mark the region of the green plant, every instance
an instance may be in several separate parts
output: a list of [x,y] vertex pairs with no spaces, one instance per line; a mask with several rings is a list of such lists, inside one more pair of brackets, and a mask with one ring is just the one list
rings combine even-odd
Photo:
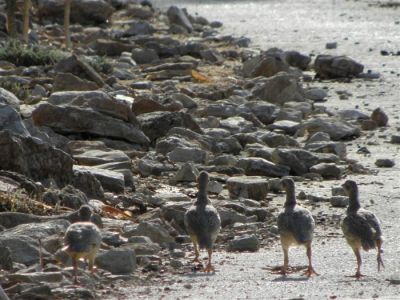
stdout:
[[56,63],[67,56],[67,54],[59,50],[54,49],[37,45],[25,45],[17,40],[9,39],[0,49],[0,60],[8,61],[18,66],[48,65],[51,65]]
[[97,72],[106,74],[111,73],[113,68],[108,59],[104,56],[92,56],[90,57],[86,57],[85,60],[89,65],[97,71]]
[[29,89],[25,87],[21,84],[16,82],[4,81],[0,81],[0,87],[12,93],[20,99],[23,100],[27,99],[30,94]]

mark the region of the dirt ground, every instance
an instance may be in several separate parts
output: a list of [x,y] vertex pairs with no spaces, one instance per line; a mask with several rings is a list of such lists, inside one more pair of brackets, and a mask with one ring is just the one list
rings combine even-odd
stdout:
[[[378,172],[374,175],[347,176],[359,183],[362,206],[375,212],[380,217],[385,237],[383,258],[386,268],[378,274],[375,251],[364,252],[362,271],[367,276],[358,281],[344,276],[354,274],[356,265],[354,255],[342,236],[338,223],[345,210],[331,207],[328,202],[312,206],[304,203],[315,216],[323,215],[333,220],[331,227],[318,227],[313,245],[314,267],[321,275],[308,279],[296,273],[285,278],[267,272],[264,267],[282,264],[283,257],[279,242],[269,249],[262,249],[256,253],[237,253],[216,252],[214,260],[218,269],[214,275],[191,273],[184,275],[167,275],[146,284],[127,282],[122,284],[120,299],[320,299],[400,299],[400,285],[391,284],[388,280],[393,274],[400,272],[400,226],[398,221],[400,213],[400,171],[399,146],[389,143],[391,135],[400,133],[399,111],[400,91],[400,56],[382,56],[381,50],[400,52],[400,9],[378,7],[371,1],[316,0],[278,1],[184,1],[154,0],[155,5],[167,6],[172,3],[186,7],[191,14],[197,12],[211,20],[218,20],[224,23],[223,33],[250,37],[254,45],[262,49],[274,47],[316,55],[324,53],[347,55],[364,64],[367,69],[380,73],[382,78],[375,80],[354,80],[349,83],[340,83],[331,81],[313,82],[312,86],[326,88],[329,94],[328,101],[322,104],[332,109],[357,108],[368,114],[377,107],[381,107],[389,116],[390,127],[370,132],[364,132],[359,139],[348,142],[348,157],[358,160],[366,167]],[[297,190],[321,196],[330,194],[331,186],[339,186],[343,180],[298,184]],[[290,250],[290,265],[305,265],[307,261],[304,248]],[[377,169],[374,163],[376,158],[393,158],[397,163],[392,169]],[[347,91],[350,95],[347,100],[340,100],[337,91]],[[337,42],[337,49],[325,50],[326,42]],[[356,151],[364,145],[372,154],[360,154]],[[282,203],[284,197],[274,197],[274,203]]]

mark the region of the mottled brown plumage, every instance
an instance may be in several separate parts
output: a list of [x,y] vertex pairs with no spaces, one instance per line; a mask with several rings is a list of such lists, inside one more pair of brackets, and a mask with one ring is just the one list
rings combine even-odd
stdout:
[[198,261],[199,253],[199,248],[201,249],[205,248],[208,252],[208,264],[204,271],[209,272],[214,271],[211,261],[213,246],[221,227],[221,222],[219,214],[215,208],[212,205],[207,195],[207,189],[209,180],[208,173],[203,171],[200,174],[197,180],[199,189],[197,199],[185,214],[184,219],[185,227],[191,238],[194,246],[195,256],[194,261]]
[[289,178],[281,179],[281,185],[286,193],[286,201],[284,205],[284,211],[278,215],[278,227],[282,246],[284,254],[284,264],[281,273],[285,276],[287,272],[289,259],[288,255],[289,247],[293,245],[303,245],[306,247],[307,255],[309,262],[308,268],[305,273],[305,275],[310,276],[314,274],[318,275],[312,267],[311,256],[311,245],[315,226],[315,222],[310,211],[297,205],[295,195],[295,185],[293,180]]
[[65,234],[64,238],[64,242],[65,246],[63,249],[65,251],[71,256],[73,264],[74,272],[74,283],[77,284],[78,283],[77,274],[77,263],[80,258],[83,258],[88,261],[89,269],[91,271],[93,271],[94,261],[96,254],[100,247],[101,241],[101,235],[100,231],[96,225],[90,222],[77,222],[69,226]]
[[357,269],[354,277],[359,278],[363,276],[360,271],[362,262],[360,251],[363,249],[367,251],[371,249],[377,248],[378,252],[377,258],[378,266],[378,271],[380,271],[381,266],[384,267],[381,255],[381,248],[383,240],[380,222],[376,215],[369,211],[361,208],[359,200],[359,194],[357,184],[351,180],[347,180],[342,186],[349,197],[349,205],[347,209],[347,214],[341,224],[342,229],[347,242],[351,247],[356,255],[357,263]]

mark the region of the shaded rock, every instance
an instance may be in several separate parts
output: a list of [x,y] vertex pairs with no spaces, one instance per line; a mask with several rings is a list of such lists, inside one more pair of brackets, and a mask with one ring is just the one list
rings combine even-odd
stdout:
[[245,251],[254,252],[258,251],[260,247],[260,243],[255,235],[248,235],[250,236],[245,236],[237,237],[233,240],[229,242],[227,250],[229,251],[236,252],[243,252]]
[[327,178],[333,178],[340,179],[342,172],[341,168],[339,168],[336,164],[332,163],[319,163],[321,164],[314,165],[314,166],[310,168],[310,171],[321,175],[322,177]]
[[118,172],[102,169],[95,167],[85,166],[81,166],[75,165],[73,167],[74,171],[81,171],[88,172],[95,176],[105,190],[117,193],[124,193],[125,184],[124,175]]
[[245,174],[248,176],[258,176],[277,177],[281,177],[289,175],[290,168],[286,166],[278,165],[275,164],[262,158],[248,157],[250,158],[243,158],[238,161],[237,166],[245,170]]
[[88,200],[85,194],[79,190],[75,189],[72,185],[68,185],[60,190],[52,190],[50,189],[45,192],[42,197],[43,202],[51,206],[60,205],[72,208],[77,209],[83,205],[88,203]]
[[314,68],[318,76],[324,78],[354,77],[363,72],[364,67],[363,65],[348,57],[344,56],[320,55],[318,55],[316,59],[314,64]]
[[274,150],[273,148],[267,147],[261,144],[255,143],[246,145],[245,151],[249,155],[247,156],[255,157],[259,157],[265,159],[269,161],[272,161],[272,153]]
[[184,106],[182,107],[190,109],[194,108],[198,108],[198,104],[190,97],[189,96],[182,93],[174,93],[168,97],[174,102],[179,102]]
[[175,6],[172,6],[168,9],[167,14],[170,23],[178,25],[184,27],[189,33],[193,31],[193,26],[184,11]]
[[140,20],[142,21],[135,21],[131,23],[129,28],[125,31],[124,36],[130,37],[128,36],[143,35],[150,35],[154,33],[155,31],[154,27],[149,23],[146,21]]
[[[0,103],[0,130],[4,130],[6,129],[11,131],[17,134],[26,137],[31,135],[25,126],[21,118],[19,113],[11,106],[7,104],[4,104]],[[1,93],[1,89],[0,92]]]
[[149,156],[147,156],[139,160],[138,164],[138,168],[139,172],[142,176],[148,176],[152,175],[159,176],[165,172],[175,171],[176,167],[171,164],[167,162],[161,162]]
[[307,130],[309,134],[313,134],[317,132],[324,132],[328,134],[332,140],[337,140],[349,138],[353,137],[357,137],[361,134],[359,128],[355,126],[350,124],[345,121],[333,118],[315,118],[304,122],[300,127]]
[[267,132],[260,137],[261,141],[268,145],[268,146],[273,148],[278,147],[298,147],[300,146],[298,142],[293,138],[289,136],[282,134],[271,132]]
[[377,129],[378,126],[376,122],[370,119],[366,119],[368,120],[362,120],[361,125],[361,129],[364,130],[368,131]]
[[237,223],[247,223],[247,217],[244,215],[232,209],[223,207],[218,207],[217,209],[221,219],[221,226],[223,227]]
[[166,135],[168,131],[174,127],[182,127],[190,129],[198,133],[201,133],[201,130],[197,123],[193,120],[192,116],[188,114],[177,112],[151,112],[153,113],[148,113],[138,116],[138,120],[140,124],[143,131],[149,139],[153,142],[158,138]]
[[[11,252],[9,248],[5,245],[0,245],[0,267],[1,269],[11,271],[13,267],[13,261],[11,256]],[[1,298],[1,293],[0,295],[0,300]]]
[[317,132],[313,134],[308,138],[306,144],[309,144],[321,142],[328,142],[330,141],[330,137],[328,133],[324,132]]
[[62,186],[70,182],[72,178],[72,167],[73,161],[71,157],[63,151],[56,149],[45,143],[35,138],[18,136],[7,130],[0,132],[0,143],[2,146],[0,156],[0,169],[15,171],[35,180],[39,180],[52,179]]
[[338,156],[342,159],[345,159],[346,157],[347,152],[346,148],[346,144],[342,142],[326,142],[323,141],[319,142],[307,143],[304,149],[314,152],[321,153],[332,153]]
[[161,248],[159,244],[152,242],[149,238],[149,241],[143,242],[137,242],[131,239],[133,239],[137,237],[133,237],[129,238],[128,243],[124,248],[134,249],[136,255],[158,255],[161,250]]
[[37,284],[41,282],[47,282],[45,283],[56,282],[60,282],[63,280],[63,276],[62,272],[31,272],[29,273],[19,273],[11,274],[9,275],[9,279],[14,282],[20,282],[35,283]]
[[242,73],[244,77],[256,77],[261,76],[270,77],[280,72],[289,72],[289,66],[282,59],[279,55],[262,55],[246,60],[243,64],[242,69]]
[[61,107],[48,104],[42,104],[32,112],[32,116],[36,125],[41,126],[47,126],[52,128],[57,132],[66,134],[75,133],[85,133],[94,135],[119,139],[145,146],[149,145],[149,140],[142,131],[132,124],[107,116],[93,110],[80,108],[72,106],[67,106]]
[[[74,12],[71,16],[71,22],[75,22],[81,24],[85,24],[102,23],[106,22],[114,11],[113,7],[104,0],[73,0],[70,6],[74,8]],[[57,0],[40,0],[38,3],[38,13],[42,18],[46,18],[52,20],[62,20],[63,14],[64,2]]]
[[279,130],[283,131],[287,134],[292,135],[294,135],[300,127],[300,124],[301,123],[288,120],[278,120],[280,121],[275,121],[274,123],[267,126],[268,129],[271,130]]
[[254,127],[253,123],[246,120],[242,117],[238,116],[234,116],[220,121],[220,124],[221,128],[229,130],[230,133],[233,134],[253,131]]
[[178,171],[175,175],[174,177],[174,181],[177,182],[196,182],[199,174],[199,172],[196,167],[189,163],[185,163]]
[[387,126],[388,120],[388,116],[385,114],[381,108],[376,108],[372,113],[371,115],[371,119],[380,127]]
[[292,76],[285,72],[281,72],[265,80],[264,83],[258,84],[252,89],[252,95],[258,98],[272,103],[281,105],[287,102],[293,101],[298,102],[304,101],[303,92],[296,79]]
[[332,196],[330,199],[330,204],[334,207],[347,207],[348,205],[349,200],[348,197],[344,196]]
[[310,152],[306,150],[300,149],[281,149],[277,148],[272,153],[272,162],[290,167],[291,172],[296,175],[303,175],[308,172],[310,168],[314,165],[318,163],[318,157]]
[[256,176],[242,176],[240,177],[232,177],[227,180],[226,184],[231,198],[235,199],[240,197],[253,199],[256,200],[262,200],[266,197],[268,190],[268,180],[264,178]]
[[118,41],[103,39],[97,39],[94,45],[94,48],[97,54],[103,56],[117,56],[121,55],[122,52],[131,52],[135,45],[131,44],[123,43]]
[[137,64],[147,64],[155,62],[159,60],[160,59],[157,51],[153,49],[149,48],[136,48],[132,50],[132,57]]
[[96,83],[83,79],[80,78],[72,74],[66,73],[61,73],[56,75],[54,79],[53,87],[53,91],[57,92],[58,91],[82,91],[95,90],[99,88]]
[[314,88],[310,88],[305,91],[305,97],[308,99],[315,101],[325,101],[328,94],[324,89]]
[[110,272],[113,274],[125,274],[132,273],[136,268],[136,255],[134,250],[128,249],[113,249],[106,252],[98,254],[94,262],[97,266]]
[[52,93],[48,100],[48,103],[59,106],[69,106],[67,105],[77,106],[81,108],[89,108],[101,113],[133,124],[137,124],[137,121],[131,109],[131,104],[125,101],[114,98],[102,91],[84,91],[80,92],[69,91],[65,92],[60,92]]
[[250,101],[246,103],[243,106],[250,110],[262,123],[266,125],[270,124],[274,122],[279,112],[279,108],[276,105],[262,101]]
[[132,105],[132,111],[136,114],[134,115],[139,115],[145,113],[155,112],[160,111],[178,111],[184,107],[181,104],[177,103],[172,103],[168,105],[164,105],[160,103],[150,99],[137,99]]
[[392,135],[391,138],[390,142],[393,144],[400,144],[400,135]]
[[213,63],[222,63],[224,60],[223,56],[217,51],[212,49],[209,49],[200,51],[201,58],[204,59],[206,61]]
[[392,159],[380,158],[382,159],[378,159],[375,161],[375,165],[378,167],[383,168],[390,168],[394,166],[395,165],[395,161]]
[[370,118],[365,114],[357,110],[351,109],[344,109],[346,110],[341,110],[337,112],[337,115],[341,118],[345,120],[361,120]]
[[293,67],[296,67],[302,70],[306,70],[308,67],[311,61],[311,57],[307,55],[301,54],[300,52],[296,51],[285,51],[283,54],[284,59],[287,64]]
[[171,161],[176,162],[187,162],[204,163],[208,161],[208,153],[202,149],[189,147],[176,147],[176,148],[167,154],[167,156]]
[[20,101],[14,94],[9,91],[5,89],[0,87],[0,104],[3,104],[8,105],[15,109],[15,110],[19,110],[20,102]]
[[129,233],[129,236],[145,236],[149,237],[152,241],[160,244],[167,243],[173,243],[174,239],[169,233],[166,229],[159,224],[147,222],[141,222],[135,230]]

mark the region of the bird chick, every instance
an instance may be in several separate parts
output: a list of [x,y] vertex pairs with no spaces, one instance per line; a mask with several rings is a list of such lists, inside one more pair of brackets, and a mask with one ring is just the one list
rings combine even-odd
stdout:
[[184,221],[186,229],[190,236],[194,246],[195,256],[194,262],[198,262],[199,254],[199,248],[208,250],[208,263],[204,271],[206,272],[210,272],[214,271],[211,261],[212,259],[213,245],[217,237],[221,227],[221,222],[219,214],[215,208],[212,205],[207,195],[207,191],[209,179],[208,172],[202,171],[197,178],[198,186],[198,190],[197,199],[185,214]]
[[350,277],[354,277],[358,279],[363,276],[360,271],[362,262],[360,251],[363,249],[367,251],[371,249],[377,248],[378,252],[377,256],[378,272],[384,265],[381,257],[383,238],[380,222],[376,215],[369,211],[361,208],[357,183],[351,180],[347,180],[342,186],[349,198],[349,205],[347,209],[346,216],[341,223],[341,227],[347,242],[353,250],[357,260],[357,269],[355,275]]
[[309,263],[308,267],[304,274],[309,277],[314,274],[318,275],[313,268],[311,256],[312,256],[311,244],[313,239],[313,234],[315,226],[315,222],[310,211],[304,208],[300,207],[296,204],[295,189],[295,184],[293,180],[289,178],[281,179],[281,187],[286,191],[286,200],[284,206],[284,211],[278,215],[278,228],[280,236],[281,244],[284,254],[284,264],[280,273],[286,276],[289,262],[288,252],[291,245],[302,245],[306,247],[306,251]]
[[70,225],[67,230],[64,237],[64,242],[65,246],[63,249],[72,259],[73,266],[74,272],[74,283],[77,284],[78,283],[77,274],[77,263],[80,258],[83,258],[88,261],[89,270],[93,272],[94,260],[102,240],[100,231],[96,225],[90,222],[78,222]]

